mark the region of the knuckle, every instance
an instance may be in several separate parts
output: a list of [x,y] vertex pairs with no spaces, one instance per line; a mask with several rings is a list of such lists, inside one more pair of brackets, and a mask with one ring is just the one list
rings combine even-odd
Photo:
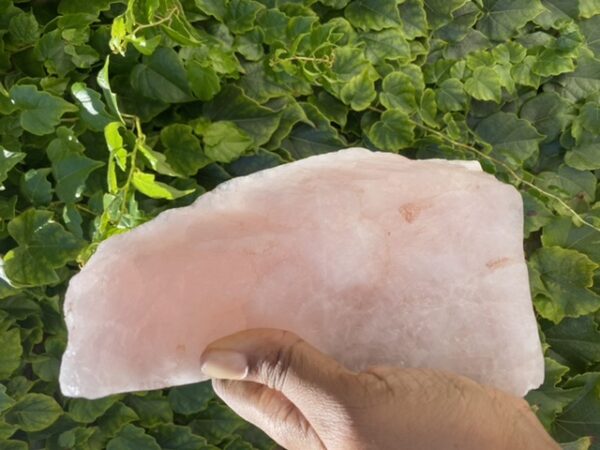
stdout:
[[297,357],[297,347],[303,341],[291,332],[283,331],[281,336],[273,345],[272,351],[268,353],[260,368],[261,372],[260,377],[265,380],[265,384],[270,388],[279,391],[284,391],[288,374]]

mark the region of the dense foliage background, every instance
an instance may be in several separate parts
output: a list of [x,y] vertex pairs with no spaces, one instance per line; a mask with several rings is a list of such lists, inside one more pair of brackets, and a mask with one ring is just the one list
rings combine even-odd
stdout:
[[356,145],[423,158],[479,159],[487,171],[521,188],[526,210],[526,242],[535,304],[547,357],[547,381],[527,398],[549,431],[570,449],[600,448],[584,436],[600,436],[600,289],[600,208],[597,200],[600,163],[600,0],[129,0],[0,0],[0,246],[4,273],[0,279],[0,449],[9,450],[32,448],[67,449],[271,449],[270,441],[215,400],[208,383],[86,402],[62,397],[57,382],[60,357],[67,338],[61,315],[61,301],[69,278],[92,253],[100,241],[142,223],[167,208],[186,205],[224,180],[304,157]]

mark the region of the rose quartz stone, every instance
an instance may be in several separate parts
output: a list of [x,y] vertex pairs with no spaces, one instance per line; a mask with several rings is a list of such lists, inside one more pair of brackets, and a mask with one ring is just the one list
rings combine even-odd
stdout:
[[435,160],[410,160],[401,156],[355,148],[309,158],[226,182],[188,207],[169,210],[126,234],[115,236],[102,243],[82,271],[71,280],[66,296],[65,313],[69,337],[60,372],[61,391],[68,396],[94,398],[127,391],[147,390],[202,381],[199,358],[206,345],[220,337],[248,328],[265,327],[291,330],[355,371],[374,365],[435,368],[454,372],[520,396],[543,381],[543,357],[531,300],[522,241],[522,201],[516,189],[481,171],[478,163]]

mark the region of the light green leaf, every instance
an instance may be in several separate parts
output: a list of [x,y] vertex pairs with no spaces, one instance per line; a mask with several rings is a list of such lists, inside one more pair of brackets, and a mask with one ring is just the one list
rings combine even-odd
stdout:
[[527,121],[519,118],[513,113],[498,112],[480,121],[475,130],[478,136],[486,142],[492,145],[494,152],[501,155],[515,162],[520,163],[537,154],[539,146],[539,142],[543,140],[543,136]]
[[194,0],[196,7],[206,14],[214,17],[220,21],[222,21],[226,13],[227,9],[227,3],[220,0]]
[[253,139],[241,129],[236,126],[235,122],[220,121],[211,124],[207,127],[203,134],[205,146],[205,153],[211,160],[226,163],[230,162],[238,158],[248,149],[252,147],[253,143]]
[[473,72],[472,76],[467,79],[464,87],[466,92],[475,98],[475,99],[500,103],[501,99],[502,82],[497,72],[493,68],[481,66],[483,67],[477,67]]
[[492,40],[503,41],[509,39],[518,30],[545,10],[539,0],[483,0],[482,3],[484,12],[484,16],[478,23],[478,29]]
[[16,85],[10,90],[11,100],[17,107],[21,111],[20,120],[21,125],[25,130],[37,135],[43,135],[52,133],[56,125],[60,124],[60,120],[64,113],[78,111],[77,107],[60,98],[47,93],[38,91],[34,85]]
[[600,297],[588,288],[593,287],[593,273],[599,266],[584,255],[574,250],[565,249],[558,247],[545,247],[536,251],[530,261],[534,302],[536,309],[541,316],[557,323],[567,317],[577,317],[594,312],[600,308]]
[[390,110],[383,113],[380,120],[373,125],[367,132],[367,136],[375,146],[382,150],[397,152],[414,144],[414,131],[415,125],[409,118],[407,114],[400,110]]
[[159,47],[150,57],[144,57],[143,63],[135,66],[131,72],[130,79],[131,84],[135,91],[148,98],[157,100],[167,103],[177,103],[193,101],[188,83],[186,71],[178,55],[173,49],[164,47]]
[[409,75],[399,72],[392,72],[384,78],[380,95],[380,102],[388,109],[399,109],[409,114],[413,113],[417,108],[417,90],[412,79]]
[[5,417],[7,423],[17,425],[22,431],[31,432],[42,430],[53,424],[62,414],[62,409],[58,403],[51,397],[43,394],[33,393],[27,393],[18,402],[7,411]]
[[160,174],[165,175],[177,177],[183,176],[175,170],[167,161],[167,158],[165,154],[158,152],[154,150],[144,143],[138,142],[138,149],[148,162],[154,171]]
[[579,0],[579,4],[580,16],[583,18],[590,18],[597,15],[600,15],[600,0]]
[[51,169],[47,168],[48,169],[29,169],[26,173],[22,174],[20,182],[20,189],[22,194],[34,205],[45,205],[49,204],[52,198],[52,186],[47,178],[50,173]]
[[2,188],[2,184],[7,178],[9,171],[25,158],[26,154],[21,152],[13,152],[8,150],[1,145],[0,146],[0,188]]
[[15,370],[21,365],[21,357],[23,350],[21,344],[21,336],[18,328],[15,328],[4,330],[0,327],[0,380],[4,380],[10,377]]
[[354,0],[345,8],[345,16],[352,25],[363,30],[381,30],[385,28],[397,27],[401,22],[396,0]]
[[212,67],[193,58],[186,66],[187,76],[193,93],[197,98],[203,101],[211,100],[220,90],[220,79]]
[[575,441],[561,444],[561,450],[589,450],[593,442],[591,438],[587,437],[583,437]]
[[533,66],[537,63],[537,58],[531,55],[525,57],[523,61],[515,65],[511,69],[511,75],[514,79],[515,83],[531,87],[537,89],[541,82],[541,78],[533,72]]
[[228,85],[210,102],[205,105],[204,110],[205,115],[213,121],[229,121],[233,122],[242,130],[254,139],[254,145],[258,147],[268,142],[279,125],[281,113],[262,106],[245,95],[241,89],[232,85]]
[[437,93],[437,104],[441,111],[447,112],[452,111],[460,111],[465,109],[467,102],[467,97],[465,93],[463,84],[457,78],[450,78],[440,83]]
[[109,441],[106,448],[108,450],[138,450],[142,449],[147,450],[161,450],[161,448],[153,437],[145,433],[144,429],[130,424],[124,426],[117,436]]
[[546,49],[541,52],[532,68],[532,72],[542,77],[556,76],[565,73],[571,72],[576,68],[572,57],[554,49]]
[[119,118],[121,122],[124,122],[120,112],[116,96],[113,92],[110,85],[109,78],[109,70],[110,56],[111,55],[107,56],[104,64],[102,68],[98,73],[97,78],[97,82],[101,89],[102,89],[105,100],[111,112]]
[[523,199],[524,206],[525,230],[526,237],[530,235],[530,233],[540,230],[545,225],[551,222],[554,217],[551,211],[542,200],[526,192],[521,192]]
[[340,99],[346,104],[356,111],[362,111],[370,106],[377,96],[377,92],[375,91],[374,82],[378,75],[371,69],[365,69],[362,73],[354,77],[342,87],[340,94]]
[[195,191],[193,189],[185,190],[179,190],[167,184],[155,180],[155,175],[138,171],[136,170],[133,175],[132,181],[135,188],[140,192],[149,197],[157,199],[164,199],[173,200],[185,196]]
[[202,168],[211,163],[211,161],[205,154],[201,147],[199,139],[193,134],[191,125],[173,124],[161,129],[160,138],[162,144],[166,149],[165,153],[167,162],[176,172],[189,176],[193,176]]

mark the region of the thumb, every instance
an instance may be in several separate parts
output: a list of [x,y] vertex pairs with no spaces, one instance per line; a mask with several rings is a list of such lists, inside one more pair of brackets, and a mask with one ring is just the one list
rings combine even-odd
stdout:
[[241,332],[218,340],[209,345],[200,358],[202,370],[208,377],[225,380],[241,380],[261,385],[279,393],[293,404],[315,429],[318,433],[321,426],[328,428],[335,424],[331,423],[332,417],[327,415],[334,411],[337,418],[343,417],[342,400],[350,385],[356,382],[355,375],[333,359],[325,355],[293,333],[286,331],[270,329],[255,329]]

